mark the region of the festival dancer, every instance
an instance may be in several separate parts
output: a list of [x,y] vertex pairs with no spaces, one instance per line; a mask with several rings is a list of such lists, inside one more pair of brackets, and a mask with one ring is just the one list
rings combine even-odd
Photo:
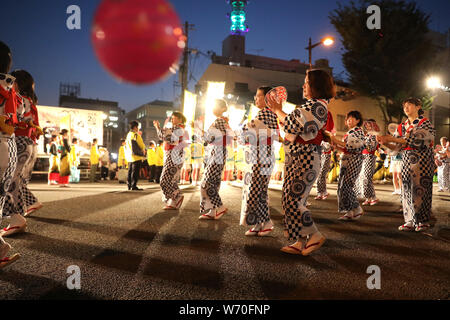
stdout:
[[[182,154],[189,136],[185,128],[186,118],[181,112],[173,112],[170,123],[166,123],[165,127],[161,128],[158,121],[153,122],[159,138],[164,141],[164,148],[165,152],[164,157],[164,164],[160,180],[160,184],[163,194],[163,202],[166,204],[163,210],[175,210],[180,208],[184,199],[178,186],[178,183],[180,179],[180,171],[183,165],[184,158]],[[171,123],[171,127],[167,125]]]
[[[17,162],[17,150],[14,133],[14,127],[17,123],[17,105],[22,103],[22,99],[16,93],[14,87],[15,78],[8,74],[12,63],[12,57],[10,49],[6,44],[0,41],[0,188],[3,192],[0,192],[0,220],[4,215],[3,208],[7,197],[10,197],[9,190],[16,166]],[[10,244],[4,241],[3,237],[0,234],[0,269],[4,268],[19,259],[20,255],[17,253],[8,257],[7,255],[11,248]]]
[[204,173],[201,184],[200,219],[213,220],[219,219],[227,212],[227,208],[223,204],[222,200],[219,194],[220,187],[228,151],[227,146],[231,143],[233,135],[227,118],[222,115],[228,110],[227,102],[221,99],[216,99],[213,109],[213,114],[217,117],[206,133],[204,131],[201,138],[208,146],[208,161],[206,164]]
[[330,170],[331,164],[331,158],[332,148],[330,143],[322,141],[321,145],[322,149],[321,162],[320,172],[317,181],[317,195],[314,200],[324,200],[328,198],[329,194],[327,191],[327,177]]
[[[0,235],[5,237],[26,231],[27,223],[25,217],[27,210],[24,190],[27,184],[26,177],[33,168],[35,159],[32,158],[34,146],[34,143],[31,137],[35,129],[33,123],[33,119],[31,111],[31,106],[34,102],[29,97],[35,97],[33,86],[34,82],[30,74],[23,70],[19,70],[10,74],[17,79],[14,85],[16,92],[27,94],[27,96],[21,96],[22,102],[17,108],[17,115],[18,123],[15,130],[15,140],[17,148],[17,160],[16,169],[13,175],[9,192],[11,196],[6,199],[3,209],[3,215],[10,217],[10,222],[8,226],[0,231]],[[24,78],[28,78],[30,87],[24,88]]]
[[255,106],[260,109],[256,116],[251,122],[244,125],[242,129],[242,133],[239,138],[239,142],[247,144],[247,149],[245,153],[246,171],[243,178],[243,195],[240,224],[252,227],[244,234],[247,236],[266,236],[272,232],[274,228],[273,223],[270,218],[269,208],[268,187],[275,161],[273,141],[279,141],[279,129],[276,114],[266,105],[265,96],[273,88],[269,87],[261,87],[257,89],[255,97]]
[[361,172],[362,176],[362,192],[365,200],[361,205],[374,205],[380,201],[377,199],[373,182],[373,178],[375,171],[375,166],[376,160],[375,151],[378,149],[379,145],[374,134],[371,133],[374,131],[379,131],[376,123],[374,119],[370,119],[365,121],[363,126],[365,134],[365,148],[362,153],[363,155],[363,163]]
[[438,167],[437,173],[438,177],[438,192],[449,191],[450,183],[450,160],[449,156],[450,150],[450,144],[447,137],[441,137],[440,141],[440,145],[437,146],[436,151],[436,164]]
[[344,136],[342,141],[335,137],[330,137],[335,146],[345,153],[340,163],[340,171],[338,181],[338,189],[337,193],[338,197],[338,209],[340,213],[346,213],[338,219],[340,220],[355,220],[360,218],[364,213],[357,199],[355,188],[356,181],[361,171],[363,160],[362,152],[365,146],[365,136],[361,126],[363,122],[361,113],[358,111],[352,111],[347,114],[346,121],[349,130]]
[[68,136],[68,129],[61,129],[60,136],[58,140],[58,148],[59,160],[58,158],[59,178],[58,182],[61,187],[69,187],[69,178],[71,173],[69,159],[71,148],[68,141],[69,137]]
[[[285,176],[282,193],[282,205],[284,212],[284,221],[288,239],[296,242],[282,248],[281,251],[291,254],[300,254],[306,256],[319,249],[324,243],[326,239],[319,231],[313,220],[311,213],[306,207],[306,201],[309,194],[319,173],[321,157],[321,143],[324,139],[328,140],[323,129],[327,124],[329,99],[333,98],[336,93],[336,87],[332,78],[325,70],[308,70],[303,87],[303,95],[307,100],[305,104],[296,108],[293,112],[288,115],[283,112],[282,106],[269,96],[268,101],[270,107],[277,115],[282,128],[286,134],[284,146],[285,150]],[[306,237],[306,244],[302,241]]]
[[[317,179],[317,195],[314,200],[324,200],[328,198],[329,194],[327,191],[327,178],[330,168],[332,148],[330,142],[322,141],[321,145],[322,149],[321,162],[321,167],[319,175]],[[335,132],[334,126],[334,122],[330,111],[328,111],[327,122],[326,127],[325,125],[325,130],[329,132]]]
[[[18,151],[20,150],[25,154],[30,155],[27,161],[23,164],[23,168],[20,174],[18,172],[22,160],[25,160],[25,156],[18,155],[18,165],[16,169],[16,174],[19,174],[20,180],[19,182],[25,210],[24,217],[39,209],[43,206],[29,189],[28,184],[31,179],[33,170],[37,157],[38,148],[37,144],[37,140],[44,133],[39,126],[39,122],[38,111],[36,106],[37,102],[37,97],[34,90],[35,85],[33,77],[26,70],[16,70],[10,74],[16,78],[15,83],[17,90],[23,98],[24,105],[24,110],[22,122],[19,126],[22,127],[15,130],[16,142],[18,146]],[[21,203],[17,206],[21,207]]]
[[413,231],[420,232],[431,228],[430,224],[432,204],[432,198],[433,178],[435,167],[433,152],[433,143],[435,135],[435,130],[430,121],[423,116],[422,103],[420,99],[414,98],[408,98],[403,103],[403,110],[408,119],[399,125],[397,131],[398,138],[387,135],[377,137],[378,142],[393,150],[402,151],[402,168],[401,172],[402,182],[402,200],[403,212],[405,223],[399,227],[399,231]]

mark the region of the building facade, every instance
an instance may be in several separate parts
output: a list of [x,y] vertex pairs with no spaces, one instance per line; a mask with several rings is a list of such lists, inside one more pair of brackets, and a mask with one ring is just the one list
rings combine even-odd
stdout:
[[104,112],[103,119],[104,123],[103,134],[103,145],[111,152],[116,152],[120,146],[120,139],[125,135],[125,111],[118,106],[118,102],[108,101],[96,99],[87,99],[74,96],[69,96],[61,95],[59,101],[59,105],[63,107],[81,109],[96,110]]

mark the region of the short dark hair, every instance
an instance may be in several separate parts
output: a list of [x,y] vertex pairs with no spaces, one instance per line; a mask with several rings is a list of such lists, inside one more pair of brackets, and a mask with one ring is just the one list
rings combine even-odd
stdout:
[[11,51],[10,49],[4,42],[0,41],[0,73],[8,73],[11,66],[12,59],[11,55]]
[[31,98],[35,105],[37,102],[37,97],[34,90],[33,89],[34,80],[31,74],[28,72],[24,70],[16,70],[11,73],[12,76],[16,78],[16,82],[19,88],[19,93],[23,96],[30,98]]
[[68,131],[67,129],[62,129],[60,133],[60,135],[63,135],[69,132]]
[[52,141],[56,139],[57,137],[58,136],[53,134],[51,137],[51,139]]
[[418,112],[419,115],[423,115],[424,113],[423,109],[422,108],[422,104],[423,106],[421,99],[413,97],[409,97],[403,101],[402,106],[404,106],[404,104],[408,103],[412,104],[421,108]]
[[306,76],[308,80],[311,91],[311,99],[330,99],[336,96],[336,87],[333,78],[330,74],[323,70],[319,69],[314,69],[312,70],[308,70]]
[[134,120],[130,122],[129,125],[131,130],[137,127],[139,127],[139,122],[138,122],[135,120]]
[[260,86],[262,87],[258,87],[257,91],[259,90],[263,91],[264,95],[265,96],[269,91],[273,89],[273,87],[269,86]]
[[121,141],[121,143],[125,142],[127,140],[124,139],[119,140]]
[[186,118],[181,112],[175,111],[172,114],[172,116],[174,116],[180,119],[184,125],[186,122]]
[[98,141],[97,138],[94,138],[93,141],[93,143],[96,143]]
[[358,122],[357,126],[360,127],[363,123],[362,116],[360,112],[355,110],[354,111],[350,111],[347,115],[347,118],[352,117],[358,120]]
[[216,99],[215,101],[216,105],[221,107],[222,108],[228,109],[228,105],[226,101],[222,99]]
[[72,137],[72,143],[74,143],[78,141],[78,139],[74,137],[73,139]]

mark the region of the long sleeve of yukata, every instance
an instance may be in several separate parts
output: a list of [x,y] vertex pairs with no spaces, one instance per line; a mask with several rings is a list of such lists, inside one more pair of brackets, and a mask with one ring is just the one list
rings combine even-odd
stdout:
[[159,130],[157,130],[158,138],[163,141],[170,145],[175,146],[179,144],[180,142],[180,137],[183,137],[186,133],[184,129],[180,127],[176,126],[172,128],[163,128]]
[[378,147],[378,143],[375,135],[367,134],[365,137],[365,142],[364,140],[365,145],[365,149],[370,152],[372,152],[376,151],[377,147]]
[[[218,139],[223,139],[224,136],[227,136],[229,129],[230,129],[228,124],[225,120],[221,118],[217,118],[206,132],[201,136],[201,140],[206,144],[210,144],[216,141],[216,143]],[[222,142],[223,140],[219,141]]]
[[317,135],[320,129],[324,127],[327,122],[328,111],[326,106],[315,99],[307,101],[307,103],[297,108],[284,119],[284,133],[301,137],[302,139],[306,141],[314,139]]
[[348,131],[347,135],[345,136],[344,141],[346,145],[345,148],[347,152],[352,153],[360,153],[364,150],[365,146],[365,136],[361,128],[357,127]]
[[[432,125],[428,119],[418,125],[409,132],[411,133],[406,133],[405,139],[406,141],[406,146],[417,149],[421,149],[426,148],[431,146],[434,141],[435,135],[435,130]],[[419,119],[414,120],[418,121]]]

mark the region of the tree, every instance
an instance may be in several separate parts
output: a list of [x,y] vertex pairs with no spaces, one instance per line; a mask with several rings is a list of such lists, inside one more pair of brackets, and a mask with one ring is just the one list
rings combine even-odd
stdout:
[[[402,101],[409,96],[426,97],[424,83],[425,75],[432,70],[435,51],[431,42],[427,37],[430,16],[418,9],[415,2],[388,0],[376,1],[360,0],[358,5],[352,0],[349,5],[344,6],[338,2],[338,8],[332,11],[329,16],[330,20],[340,35],[344,50],[342,58],[344,66],[349,74],[349,80],[353,88],[363,94],[376,99],[387,124],[394,121],[400,122],[403,116]],[[369,5],[378,5],[381,10],[381,29],[370,30],[365,23],[370,16],[366,11]]]

